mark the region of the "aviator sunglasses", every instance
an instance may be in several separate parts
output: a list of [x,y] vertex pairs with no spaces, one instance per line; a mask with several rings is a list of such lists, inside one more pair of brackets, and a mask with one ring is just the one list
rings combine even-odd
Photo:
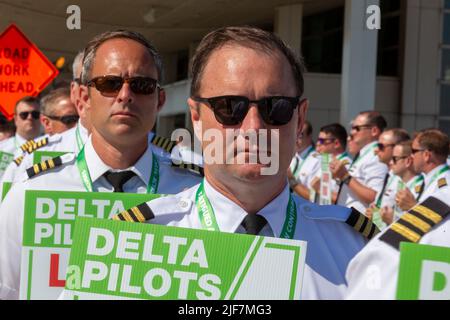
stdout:
[[250,103],[253,103],[257,105],[259,113],[266,124],[279,126],[287,124],[292,118],[294,109],[298,106],[300,100],[300,96],[294,97],[274,96],[270,97],[266,97],[259,100],[251,100],[244,96],[221,96],[208,98],[196,97],[191,97],[195,101],[208,104],[213,111],[216,119],[218,122],[224,125],[236,125],[241,124],[248,112],[250,107]]
[[156,89],[160,87],[157,80],[150,77],[144,77],[140,76],[136,77],[124,77],[109,75],[104,76],[96,77],[92,79],[87,82],[87,86],[93,86],[104,96],[109,97],[113,97],[117,95],[120,91],[124,83],[128,83],[132,92],[138,94],[149,95],[154,93]]

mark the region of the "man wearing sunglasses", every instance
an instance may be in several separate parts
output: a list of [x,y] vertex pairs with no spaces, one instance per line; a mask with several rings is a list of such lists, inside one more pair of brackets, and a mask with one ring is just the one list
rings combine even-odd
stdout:
[[165,102],[165,92],[159,87],[162,71],[162,64],[160,55],[149,41],[139,33],[123,30],[102,33],[89,42],[84,52],[82,67],[80,93],[80,101],[88,114],[91,124],[91,134],[78,155],[71,153],[55,158],[51,162],[55,168],[50,170],[27,170],[28,178],[14,184],[0,207],[0,299],[17,299],[20,286],[20,270],[24,200],[25,189],[77,191],[147,193],[158,193],[167,194],[179,192],[201,181],[198,175],[174,167],[153,153],[148,137],[149,132],[155,124],[156,115]]
[[337,200],[337,204],[349,207],[354,207],[361,212],[365,212],[370,203],[374,201],[377,193],[381,190],[385,176],[388,171],[388,167],[384,164],[380,162],[374,151],[377,145],[379,137],[387,125],[383,116],[379,113],[375,111],[366,111],[360,113],[352,122],[351,132],[348,142],[348,150],[354,157],[353,161],[348,171],[344,163],[336,159],[330,162],[330,169],[334,179],[338,180],[340,185]]
[[[384,213],[388,208],[393,209],[395,205],[395,197],[399,183],[400,178],[390,170],[385,174],[381,190],[377,194],[374,202],[371,203],[365,214],[371,219],[373,219],[380,229],[385,229],[387,221],[391,221],[392,217],[380,215],[382,209]],[[375,153],[380,161],[382,163],[389,167],[392,158],[395,145],[403,141],[406,141],[410,139],[408,132],[406,130],[399,128],[395,128],[384,131],[380,136],[378,140],[378,143],[375,149]]]
[[10,138],[0,142],[0,151],[1,151],[16,155],[20,155],[21,151],[19,150],[21,145],[30,140],[34,139],[39,136],[41,132],[40,115],[40,108],[38,99],[33,97],[27,96],[17,101],[14,110],[14,123],[16,127],[16,132],[14,136]]
[[319,153],[317,153],[314,146],[312,137],[313,131],[312,125],[307,121],[306,121],[300,137],[297,141],[297,146],[298,150],[291,162],[288,172],[288,176],[291,189],[305,199],[309,200],[311,196],[311,182],[317,172],[320,168],[320,160]]
[[[205,177],[201,183],[177,195],[139,205],[141,212],[154,213],[147,216],[147,222],[165,225],[304,240],[308,242],[302,292],[302,299],[339,299],[345,294],[346,286],[343,278],[348,261],[364,246],[364,238],[344,222],[356,217],[364,219],[372,232],[370,221],[361,214],[348,208],[336,206],[318,206],[290,192],[287,176],[287,171],[295,150],[295,143],[303,128],[308,101],[301,98],[303,93],[303,65],[291,50],[274,34],[253,27],[226,27],[212,31],[201,40],[192,61],[192,77],[191,96],[188,100],[195,133],[199,139],[211,130],[216,133],[213,140],[220,140],[224,146],[222,158],[234,161],[211,162],[205,152],[213,142],[209,139],[202,139]],[[237,140],[227,141],[227,133],[250,132],[254,130],[261,134],[267,130],[267,137],[279,138],[279,148],[269,143],[270,148],[260,140],[253,144],[249,139],[245,149],[237,148]],[[269,165],[259,160],[240,164],[235,160],[239,157],[249,158],[259,149],[268,149],[279,163],[278,170],[272,174],[263,174]],[[227,142],[234,147],[226,153]],[[181,199],[186,205],[182,208],[178,205]],[[115,219],[124,218],[120,213]]]
[[417,199],[409,190],[405,189],[397,193],[396,198],[397,205],[403,210],[408,210],[419,202],[441,190],[444,190],[450,193],[450,169],[446,162],[449,149],[449,137],[443,132],[438,129],[425,129],[418,133],[418,135],[414,138],[411,149],[414,167],[415,172],[423,174],[424,178],[424,183],[420,195]]
[[395,204],[395,197],[401,190],[408,190],[414,197],[417,200],[423,187],[424,180],[422,174],[417,174],[414,170],[412,154],[412,140],[407,140],[396,144],[393,149],[393,154],[389,164],[390,165],[391,173],[397,176],[396,189],[391,201],[394,205],[390,206],[383,206],[380,210],[380,215],[383,222],[388,225],[399,218],[404,211]]
[[79,118],[77,111],[70,97],[70,91],[68,87],[63,87],[51,91],[41,99],[41,122],[45,132],[50,136],[57,133],[61,133],[75,126]]
[[[341,125],[337,123],[333,123],[320,128],[320,130],[316,144],[316,150],[321,154],[326,154],[330,155],[331,159],[336,159],[344,163],[347,169],[350,167],[352,160],[346,151],[345,153],[347,141],[347,133],[345,128]],[[321,165],[320,167],[311,183],[311,185],[319,197],[320,195],[320,189],[322,173]],[[335,203],[339,187],[338,183],[333,178],[330,182],[330,187],[332,191],[332,203]],[[315,198],[316,202],[318,201],[318,197]]]

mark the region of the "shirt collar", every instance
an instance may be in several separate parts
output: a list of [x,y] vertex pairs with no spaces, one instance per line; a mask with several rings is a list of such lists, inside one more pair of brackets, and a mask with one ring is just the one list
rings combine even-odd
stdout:
[[314,146],[312,145],[309,146],[299,154],[302,159],[305,159],[307,155],[310,151],[310,150],[314,150]]
[[375,147],[378,142],[379,141],[374,141],[370,143],[369,143],[362,148],[359,153],[361,157],[365,152],[366,150],[371,148]]
[[77,125],[79,129],[80,136],[83,142],[87,141],[87,139],[89,135],[89,133],[87,129],[82,125],[80,120],[79,120]]
[[432,170],[427,174],[424,175],[425,184],[428,186],[428,185],[430,182],[430,181],[434,175],[436,173],[444,167],[447,165],[445,164],[441,164]]
[[88,140],[85,145],[85,154],[86,162],[88,166],[89,173],[93,183],[102,176],[105,172],[110,171],[119,171],[130,170],[133,172],[147,185],[149,181],[152,167],[152,153],[151,148],[147,147],[146,151],[144,153],[134,165],[126,169],[122,170],[113,169],[109,166],[104,163],[95,150],[92,144],[92,136],[89,136]]
[[[205,192],[213,208],[220,231],[227,232],[235,232],[247,214],[247,212],[235,203],[216,190],[206,179],[203,180]],[[287,182],[286,185],[282,192],[257,213],[265,217],[274,234],[275,238],[280,236],[284,224],[289,197],[289,188]]]
[[15,138],[17,142],[17,145],[20,146],[24,144],[24,143],[28,141],[17,133],[16,132]]

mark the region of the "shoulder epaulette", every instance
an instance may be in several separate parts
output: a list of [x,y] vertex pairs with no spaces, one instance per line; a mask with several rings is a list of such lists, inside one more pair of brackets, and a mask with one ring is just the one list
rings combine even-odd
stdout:
[[46,137],[38,141],[30,140],[25,143],[20,147],[23,152],[28,152],[26,153],[30,154],[36,150],[48,144],[48,137]]
[[342,162],[343,166],[344,165],[350,164],[350,161],[348,159],[344,159]]
[[141,223],[154,218],[154,213],[146,203],[143,203],[139,205],[127,210],[120,213],[112,217],[112,220],[122,221],[133,222],[139,222]]
[[175,141],[173,141],[167,138],[161,137],[156,135],[152,137],[151,143],[153,144],[169,153],[171,153],[172,149],[174,148],[176,144]]
[[204,169],[201,167],[197,165],[190,163],[186,163],[182,162],[178,164],[172,162],[172,167],[180,168],[181,169],[185,169],[193,172],[202,176],[204,176]]
[[421,184],[417,185],[416,184],[415,188],[414,188],[416,193],[420,193],[422,189],[423,185]]
[[401,216],[400,219],[393,223],[385,233],[379,239],[387,243],[396,249],[400,248],[400,242],[411,242],[416,243],[437,224],[441,222],[450,212],[450,207],[445,203],[434,197],[430,197],[421,203],[415,206]]
[[437,183],[438,183],[438,188],[441,188],[447,186],[447,183],[446,178],[440,178]]
[[61,156],[57,157],[43,161],[34,165],[26,170],[29,179],[37,175],[42,172],[61,166],[63,163]]
[[13,160],[16,165],[19,166],[20,166],[20,165],[23,160],[24,156],[22,156],[24,155],[20,156]]
[[380,232],[377,226],[366,216],[357,210],[352,207],[351,212],[349,216],[346,221],[346,223],[359,233],[360,233],[369,240],[373,238],[377,234]]

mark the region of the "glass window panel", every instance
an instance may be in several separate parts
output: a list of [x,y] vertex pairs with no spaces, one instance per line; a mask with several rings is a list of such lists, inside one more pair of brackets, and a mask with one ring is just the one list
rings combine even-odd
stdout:
[[450,13],[446,13],[445,15],[444,13],[443,31],[443,43],[446,44],[450,44]]
[[441,85],[440,96],[440,116],[450,116],[450,85],[444,84]]
[[450,120],[440,120],[439,123],[439,129],[446,133],[448,135],[450,135]]
[[445,81],[449,81],[450,83],[450,49],[444,49],[440,52],[442,52],[442,56],[441,71],[442,69],[441,75],[441,79]]

